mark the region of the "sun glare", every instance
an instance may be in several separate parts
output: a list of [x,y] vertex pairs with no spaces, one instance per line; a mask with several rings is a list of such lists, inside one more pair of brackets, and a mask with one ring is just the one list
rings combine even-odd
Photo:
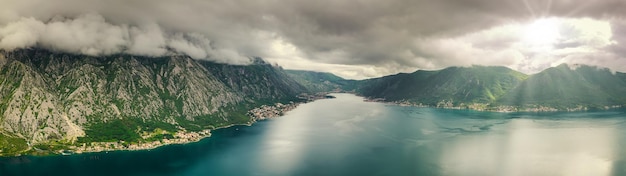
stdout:
[[544,19],[539,19],[533,22],[526,26],[524,33],[524,40],[529,44],[535,46],[550,46],[555,43],[560,36],[559,31],[558,20],[551,18]]

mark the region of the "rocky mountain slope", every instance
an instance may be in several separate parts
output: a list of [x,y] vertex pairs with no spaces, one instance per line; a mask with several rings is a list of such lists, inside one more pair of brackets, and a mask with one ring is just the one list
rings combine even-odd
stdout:
[[228,87],[235,91],[243,93],[245,98],[263,99],[269,101],[291,100],[299,94],[307,91],[306,87],[301,85],[293,79],[291,79],[283,69],[277,66],[273,66],[266,62],[260,58],[253,58],[253,64],[244,66],[240,65],[232,65],[216,63],[204,61],[199,62],[204,66]]
[[[285,100],[294,100],[297,94],[305,92],[304,88],[291,79],[280,69],[267,64],[255,64],[248,66],[232,66],[195,60],[185,56],[173,56],[154,58],[125,55],[114,55],[103,57],[95,57],[62,53],[56,53],[41,49],[23,49],[9,52],[0,51],[0,142],[21,139],[31,144],[52,141],[63,141],[67,142],[82,139],[86,142],[104,140],[131,140],[139,133],[160,128],[172,131],[184,129],[189,130],[199,130],[239,123],[246,123],[251,120],[245,114],[251,104]],[[129,134],[105,136],[102,131],[114,133],[121,131]],[[115,126],[106,124],[123,124]]]

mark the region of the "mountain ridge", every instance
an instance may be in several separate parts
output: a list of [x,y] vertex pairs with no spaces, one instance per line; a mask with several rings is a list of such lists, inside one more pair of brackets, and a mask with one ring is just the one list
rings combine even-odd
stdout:
[[605,106],[622,105],[626,102],[626,82],[618,76],[619,72],[614,73],[608,69],[585,65],[572,65],[562,64],[556,67],[552,67],[533,75],[523,83],[519,85],[509,94],[498,102],[507,105],[521,106],[532,105],[539,105],[553,107],[558,109],[579,108],[593,108],[600,109]]
[[486,103],[500,96],[526,77],[524,74],[505,67],[481,66],[474,66],[472,67],[450,67],[445,69],[433,71],[427,71],[419,70],[415,72],[406,74],[399,74],[378,79],[364,80],[363,85],[358,92],[366,96],[374,98],[383,98],[390,101],[407,101],[431,105],[435,105],[444,100],[454,99],[462,103]]
[[[567,111],[621,107],[626,105],[626,74],[594,66],[575,64],[562,64],[555,67],[548,68],[536,74],[527,75],[509,68],[500,66],[482,66],[476,65],[469,67],[450,67],[439,70],[420,70],[410,73],[401,73],[362,80],[350,80],[353,86],[349,87],[340,87],[344,90],[351,91],[376,101],[393,102],[401,104],[436,107],[499,111]],[[333,80],[337,82],[346,80]]]
[[[246,114],[249,109],[262,104],[271,104],[275,102],[298,101],[297,95],[306,90],[288,77],[282,69],[266,64],[255,64],[247,66],[235,66],[221,65],[219,71],[205,61],[194,60],[186,56],[146,57],[120,54],[100,57],[53,52],[41,49],[23,49],[9,52],[0,50],[0,142],[17,139],[25,139],[24,143],[36,144],[57,143],[64,145],[78,142],[85,143],[108,141],[134,141],[141,140],[141,134],[159,131],[165,131],[172,134],[177,131],[198,131],[236,124],[250,123],[253,119]],[[253,91],[238,89],[247,86],[253,87]],[[225,81],[224,77],[229,77],[229,82]],[[0,147],[3,151],[8,149]]]
[[355,89],[356,80],[348,80],[338,76],[331,73],[323,72],[310,71],[296,70],[285,70],[286,73],[297,82],[305,87],[308,91],[313,92],[328,92],[344,90],[351,90]]

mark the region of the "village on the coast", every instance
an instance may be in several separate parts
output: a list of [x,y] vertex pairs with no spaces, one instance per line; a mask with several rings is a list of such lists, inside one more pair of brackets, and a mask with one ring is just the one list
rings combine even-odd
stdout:
[[[166,145],[175,144],[183,144],[192,142],[196,142],[204,138],[211,136],[211,130],[207,129],[199,132],[181,130],[173,134],[171,139],[166,139],[168,138],[146,142],[128,142],[124,141],[110,142],[92,142],[88,144],[83,144],[79,146],[69,146],[69,150],[59,150],[58,153],[66,155],[77,153],[102,152],[120,150],[146,150],[155,148]],[[247,115],[251,117],[252,122],[250,124],[257,121],[274,118],[284,115],[288,111],[295,109],[298,105],[320,99],[334,98],[334,97],[325,93],[308,94],[304,93],[297,96],[303,101],[299,102],[294,102],[292,101],[285,104],[281,103],[276,103],[272,105],[263,105],[248,111]],[[141,136],[147,139],[151,135]],[[224,128],[231,126],[221,127]]]

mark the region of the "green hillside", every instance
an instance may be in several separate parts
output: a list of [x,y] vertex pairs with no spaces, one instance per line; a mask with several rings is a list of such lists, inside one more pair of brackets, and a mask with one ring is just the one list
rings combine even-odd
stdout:
[[371,79],[362,81],[361,85],[358,91],[362,95],[373,98],[383,98],[389,101],[407,100],[411,102],[433,105],[443,101],[451,101],[454,105],[458,105],[462,103],[488,103],[496,100],[527,77],[523,74],[505,67],[471,66],[473,67],[452,67],[436,71],[418,71],[408,74],[400,74],[378,78]]
[[609,70],[590,66],[580,65],[575,68],[571,68],[564,64],[559,66],[547,69],[530,77],[512,90],[498,102],[503,105],[524,106],[538,105],[552,107],[559,109],[572,108],[583,106],[594,108],[601,108],[605,106],[618,105],[626,104],[626,83],[624,80],[624,73],[614,74]]
[[450,67],[445,69],[431,71],[421,70],[411,73],[401,73],[382,77],[356,81],[352,80],[346,80],[328,73],[305,71],[288,70],[287,74],[310,91],[328,91],[336,89],[349,90],[354,90],[359,94],[369,98],[380,98],[386,101],[400,101],[433,106],[446,106],[467,107],[475,105],[481,108],[511,107],[520,108],[536,108],[543,107],[547,110],[554,109],[564,110],[571,109],[603,109],[609,106],[626,105],[626,73],[612,72],[607,69],[583,65],[576,65],[571,68],[567,65],[561,65],[530,76],[524,74],[505,67],[485,66],[459,67]]
[[626,73],[617,72],[616,75],[618,77],[623,81],[626,82]]
[[294,70],[285,70],[286,73],[297,82],[302,85],[306,87],[308,91],[315,92],[327,92],[337,90],[342,90],[346,91],[355,90],[357,81],[353,80],[347,80],[335,75],[331,73],[319,72],[310,71]]

